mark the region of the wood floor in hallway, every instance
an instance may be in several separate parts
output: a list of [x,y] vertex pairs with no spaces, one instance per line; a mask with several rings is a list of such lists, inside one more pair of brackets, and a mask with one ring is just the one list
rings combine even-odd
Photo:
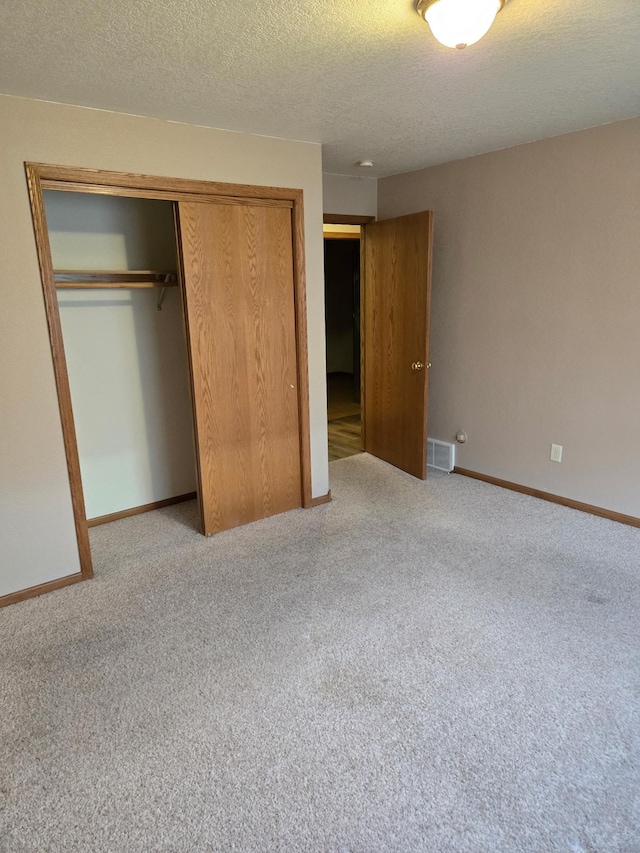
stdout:
[[361,426],[360,403],[354,401],[354,390],[353,375],[344,373],[334,373],[327,376],[328,401],[328,426],[329,462],[362,452],[361,441]]

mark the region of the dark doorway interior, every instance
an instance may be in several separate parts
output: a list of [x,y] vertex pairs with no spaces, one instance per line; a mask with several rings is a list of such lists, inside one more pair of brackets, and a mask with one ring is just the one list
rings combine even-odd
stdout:
[[326,330],[328,408],[329,462],[361,452],[360,376],[360,239],[330,239],[324,240],[325,260],[325,308]]

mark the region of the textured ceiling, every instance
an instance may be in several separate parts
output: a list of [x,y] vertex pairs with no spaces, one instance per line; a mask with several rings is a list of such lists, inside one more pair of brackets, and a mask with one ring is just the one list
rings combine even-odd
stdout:
[[640,0],[510,0],[483,41],[460,52],[440,47],[413,9],[412,0],[278,0],[260,3],[244,0],[1,0],[0,92],[262,134],[324,143],[324,171],[348,174],[364,174],[352,165],[359,159],[373,158],[376,167],[363,173],[380,177],[640,114]]

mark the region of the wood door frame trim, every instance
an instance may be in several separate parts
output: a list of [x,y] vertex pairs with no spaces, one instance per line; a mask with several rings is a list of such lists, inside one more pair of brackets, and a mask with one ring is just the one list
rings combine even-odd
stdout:
[[[304,508],[312,507],[308,356],[303,189],[236,184],[122,172],[30,162],[25,162],[25,166],[53,365],[69,480],[81,573],[41,585],[48,588],[60,580],[62,585],[93,577],[87,521],[70,391],[42,189],[175,201],[184,200],[238,204],[269,204],[291,207],[296,350],[298,379],[298,403],[301,467],[301,503]],[[28,589],[11,595],[28,594]]]
[[302,486],[302,507],[307,508],[312,507],[311,457],[310,434],[311,428],[309,402],[309,382],[306,285],[306,264],[304,230],[305,228],[303,190],[296,190],[291,214],[293,259],[295,332],[296,338],[298,385],[298,411],[300,442]]
[[360,233],[350,232],[323,232],[323,239],[326,240],[352,240],[350,241],[360,240]]
[[67,467],[78,550],[81,579],[93,578],[93,570],[76,434],[60,317],[41,182],[42,172],[30,164],[25,164],[35,237],[53,365]]
[[346,225],[363,225],[375,221],[376,217],[374,216],[353,215],[337,214],[323,214],[323,224]]
[[72,167],[32,162],[26,162],[26,167],[36,172],[47,189],[52,189],[113,195],[132,195],[131,190],[143,191],[141,196],[166,200],[174,200],[170,194],[175,193],[180,194],[180,200],[184,200],[184,194],[192,194],[199,197],[204,196],[228,198],[232,197],[290,201],[294,202],[303,190],[296,189],[227,183],[166,176],[154,176],[137,173],[111,171],[81,167]]
[[[247,203],[247,197],[241,197],[229,194],[214,195],[210,192],[202,194],[191,191],[181,192],[175,189],[162,191],[155,189],[139,187],[119,186],[110,186],[106,187],[99,184],[83,183],[70,181],[62,183],[51,179],[42,179],[42,190],[47,190],[108,195],[116,195],[120,197],[127,197],[153,199],[160,199],[168,201],[187,201],[205,203],[209,202],[220,204],[241,205]],[[293,204],[290,199],[275,198],[268,198],[260,196],[251,196],[252,204],[259,206],[292,208]],[[236,189],[236,185],[231,185]]]

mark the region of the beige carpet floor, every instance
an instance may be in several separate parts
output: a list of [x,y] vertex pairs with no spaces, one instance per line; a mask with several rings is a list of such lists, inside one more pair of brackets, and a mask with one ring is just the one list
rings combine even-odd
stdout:
[[331,464],[332,504],[259,522],[206,540],[194,532],[194,505],[183,504],[92,530],[96,579],[0,611],[0,850],[4,853],[209,853],[213,851],[315,851],[322,853],[434,852],[439,853],[638,853],[640,849],[640,531],[453,475],[432,474],[424,484],[364,454]]

